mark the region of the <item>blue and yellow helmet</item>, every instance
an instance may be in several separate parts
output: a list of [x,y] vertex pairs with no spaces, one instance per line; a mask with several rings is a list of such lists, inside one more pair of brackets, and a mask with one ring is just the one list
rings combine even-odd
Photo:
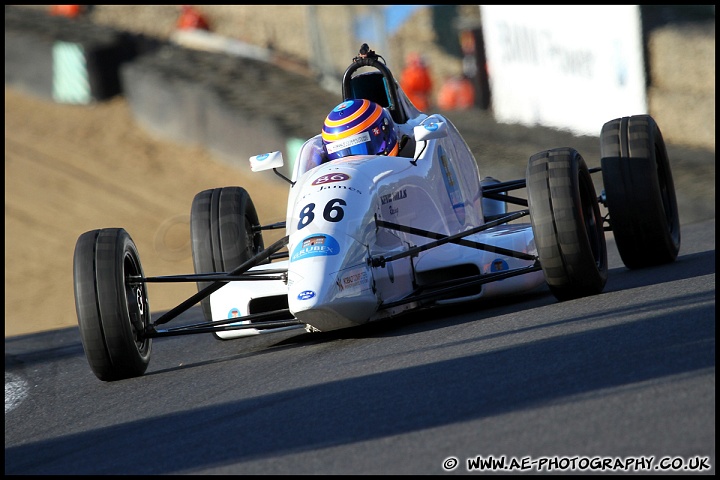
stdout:
[[322,130],[322,138],[329,161],[351,155],[379,155],[398,156],[398,141],[395,125],[388,111],[378,104],[365,99],[346,100],[335,107],[326,118]]

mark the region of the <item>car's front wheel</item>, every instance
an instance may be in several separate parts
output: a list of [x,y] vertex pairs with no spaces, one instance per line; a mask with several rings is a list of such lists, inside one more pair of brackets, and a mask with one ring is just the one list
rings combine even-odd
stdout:
[[[264,249],[263,239],[256,210],[248,192],[241,187],[233,186],[206,190],[197,194],[192,203],[190,224],[191,228],[191,245],[195,274],[208,273],[229,272],[241,265]],[[209,298],[207,297],[200,301],[206,321],[213,321]],[[199,292],[213,282],[196,282]]]
[[615,119],[606,123],[601,130],[601,164],[606,201],[611,227],[620,256],[627,268],[639,268],[672,262],[676,259],[680,246],[680,225],[677,201],[666,146],[656,122],[647,114]]
[[137,249],[129,234],[123,228],[108,228],[85,232],[76,241],[73,262],[75,302],[80,334],[86,356],[92,370],[100,380],[111,381],[140,376],[146,371],[151,353],[152,339],[145,337],[144,332],[151,320],[150,309],[145,284],[140,281],[144,276]]
[[600,293],[606,284],[608,271],[606,243],[598,201],[589,171],[582,156],[573,148],[558,148],[537,153],[530,158],[526,173],[527,192],[532,228],[541,266],[551,292],[560,300],[567,300]]

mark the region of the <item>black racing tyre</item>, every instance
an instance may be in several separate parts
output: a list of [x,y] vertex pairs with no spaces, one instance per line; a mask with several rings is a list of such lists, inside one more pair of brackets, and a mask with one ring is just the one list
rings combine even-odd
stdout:
[[[253,203],[247,191],[241,187],[233,186],[206,190],[197,194],[192,203],[190,223],[191,229],[191,245],[195,274],[226,272],[233,270],[264,249],[264,245],[257,213]],[[201,300],[202,311],[207,322],[213,320],[210,306],[210,297]],[[196,282],[199,292],[213,282]]]
[[123,228],[108,228],[85,232],[78,238],[74,252],[73,264],[75,303],[82,343],[87,359],[94,374],[102,381],[114,381],[143,375],[147,368],[151,355],[152,339],[144,336],[145,327],[150,324],[151,318],[146,288],[142,282],[131,281],[131,277],[144,277],[137,249],[129,234]]
[[601,133],[601,164],[605,195],[610,224],[620,256],[626,267],[633,269],[669,263],[675,261],[680,248],[680,225],[677,200],[666,147],[661,133],[654,119],[647,114],[615,119],[604,124]]
[[526,173],[527,192],[532,228],[541,266],[550,290],[558,300],[563,301],[601,293],[607,281],[607,252],[602,219],[594,186],[584,159],[577,151],[571,148],[558,148],[537,153],[530,158]]

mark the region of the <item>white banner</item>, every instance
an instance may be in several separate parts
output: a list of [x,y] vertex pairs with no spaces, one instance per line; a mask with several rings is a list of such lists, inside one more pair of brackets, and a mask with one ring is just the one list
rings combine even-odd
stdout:
[[539,125],[570,131],[576,134],[598,136],[604,123],[618,117],[647,113],[647,98],[640,11],[637,5],[552,6],[482,5],[480,9],[494,116],[500,123],[518,123],[530,126]]

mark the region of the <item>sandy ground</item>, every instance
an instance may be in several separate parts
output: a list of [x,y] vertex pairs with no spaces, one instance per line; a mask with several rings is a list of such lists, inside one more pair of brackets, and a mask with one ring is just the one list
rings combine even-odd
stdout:
[[[91,107],[58,104],[41,100],[5,87],[5,337],[78,325],[74,303],[72,263],[76,239],[85,231],[108,227],[124,227],[136,242],[146,275],[167,275],[193,272],[189,238],[189,214],[194,195],[204,189],[234,185],[243,186],[249,191],[263,224],[284,220],[288,187],[270,172],[252,174],[218,161],[202,149],[185,147],[155,139],[137,125],[125,100],[118,98]],[[150,286],[149,295],[152,311],[167,310],[197,291],[194,284],[155,284]],[[265,241],[273,242],[275,238],[272,231]]]

